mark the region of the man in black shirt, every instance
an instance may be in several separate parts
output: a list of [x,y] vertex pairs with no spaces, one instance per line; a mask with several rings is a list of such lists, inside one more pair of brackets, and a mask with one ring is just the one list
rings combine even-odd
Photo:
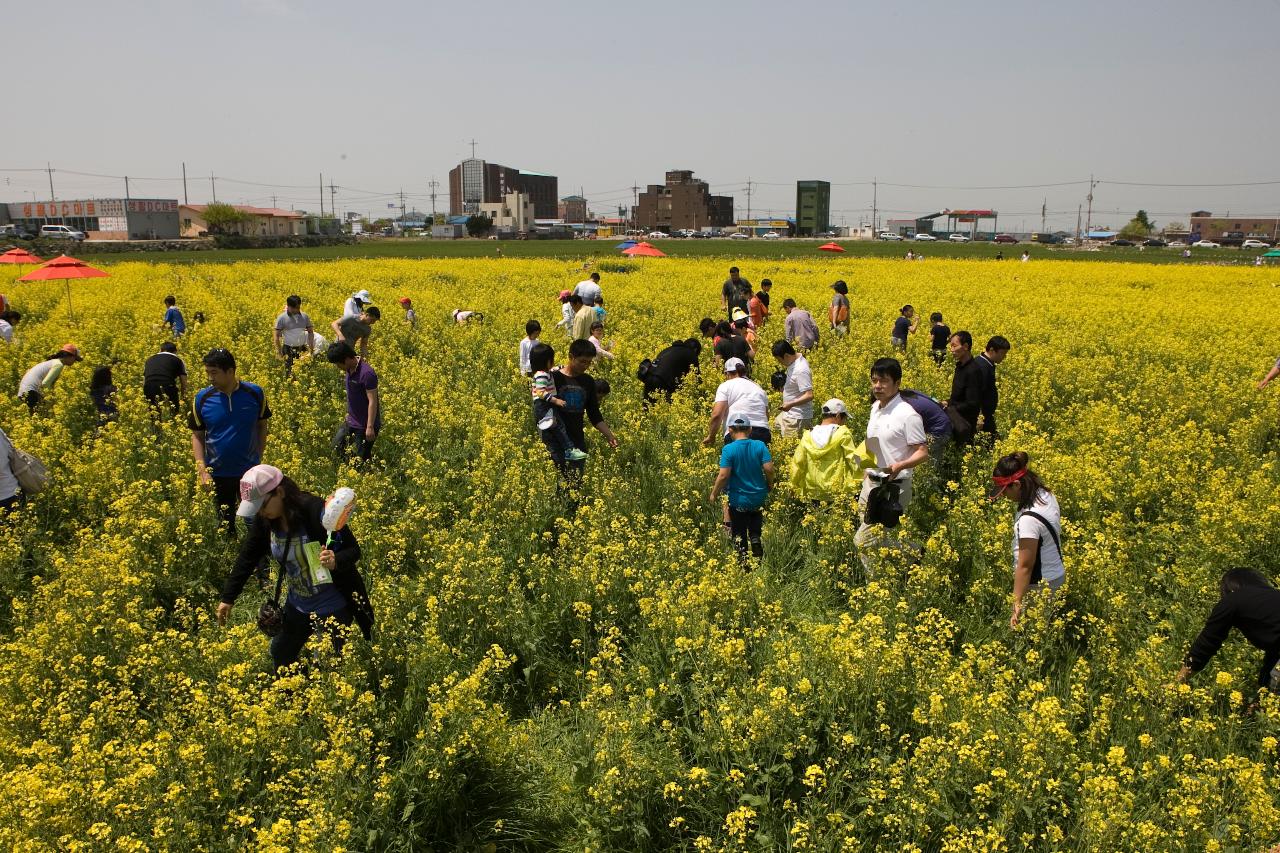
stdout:
[[171,342],[161,343],[160,352],[147,359],[144,365],[144,394],[151,405],[158,408],[161,399],[168,399],[175,413],[180,406],[180,397],[185,397],[187,390],[187,372],[184,360],[177,354],[177,346]]
[[972,335],[964,330],[953,333],[949,341],[949,348],[956,361],[956,365],[950,397],[944,404],[954,428],[953,437],[956,444],[967,444],[972,443],[981,406],[985,378],[980,367],[972,356]]
[[[610,447],[617,447],[618,441],[600,411],[596,381],[587,373],[596,355],[595,347],[590,341],[579,339],[571,342],[565,367],[552,373],[557,395],[565,404],[559,413],[571,443],[584,453],[588,451],[584,429],[586,418],[604,436]],[[570,461],[553,451],[552,460],[568,482],[579,482],[585,470],[585,461]]]
[[1261,574],[1249,568],[1235,568],[1226,571],[1220,580],[1220,598],[1188,652],[1177,678],[1183,682],[1191,673],[1200,671],[1219,650],[1233,628],[1238,629],[1249,643],[1265,652],[1257,680],[1258,687],[1271,687],[1272,671],[1280,659],[1280,592]]
[[734,266],[729,269],[730,276],[724,283],[722,287],[722,307],[731,318],[735,308],[740,308],[744,313],[748,313],[748,303],[752,295],[752,288],[749,281],[740,277],[738,268]]
[[981,369],[983,377],[983,391],[980,411],[982,422],[979,428],[982,433],[989,435],[993,442],[997,436],[995,413],[999,399],[996,371],[996,367],[1003,361],[1011,348],[1009,341],[1002,336],[997,335],[989,339],[985,351],[974,360]]
[[693,370],[700,377],[699,360],[702,345],[696,338],[690,338],[684,341],[675,341],[657,355],[644,378],[644,397],[647,404],[656,403],[656,392],[663,392],[668,402],[689,371]]
[[717,327],[718,339],[714,346],[714,352],[723,364],[728,362],[730,358],[740,358],[748,367],[748,377],[752,359],[751,346],[732,324],[727,321],[721,321]]
[[943,321],[943,315],[939,312],[932,312],[930,319],[931,352],[936,364],[941,367],[944,362],[947,353],[948,343],[951,333],[949,326]]

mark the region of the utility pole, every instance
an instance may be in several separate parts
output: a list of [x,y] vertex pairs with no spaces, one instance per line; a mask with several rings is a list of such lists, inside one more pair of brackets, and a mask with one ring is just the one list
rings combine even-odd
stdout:
[[751,214],[752,180],[748,178],[746,190],[747,196],[747,217],[748,227],[754,237],[754,230],[755,230],[751,221]]
[[125,191],[126,189],[125,196],[126,201],[130,200],[130,196],[129,179],[127,175],[125,177],[124,175]]
[[56,201],[56,197],[54,193],[54,189],[52,175],[52,170],[51,166],[47,161],[47,169],[50,191],[50,198],[51,202]]
[[217,203],[216,192],[216,186],[214,174],[211,169],[210,178],[211,185],[212,199],[213,203]]
[[1047,196],[1042,203],[1041,220],[1041,233],[1045,233],[1046,223],[1047,201]]
[[1088,207],[1088,211],[1086,219],[1085,236],[1087,237],[1088,233],[1092,231],[1091,220],[1093,197],[1093,191],[1097,183],[1091,173],[1090,182],[1090,190],[1087,196]]
[[189,203],[185,162],[182,162],[182,169],[184,193],[184,197],[183,201],[184,205],[188,205]]
[[401,220],[402,226],[406,217],[405,194],[402,188],[399,193],[401,213]]
[[872,237],[875,238],[879,230],[877,218],[878,184],[876,178],[873,178],[873,193],[872,226]]
[[470,141],[471,153],[471,159],[475,160],[475,151],[477,143],[474,138]]
[[638,189],[638,185],[633,181],[633,187],[631,188],[633,192],[633,204],[631,210],[631,228],[633,229],[637,228]]
[[1081,221],[1083,206],[1078,204],[1076,235],[1076,244],[1079,245],[1081,240]]
[[320,176],[320,217],[323,218],[324,214],[324,209],[323,205],[324,197],[324,187],[323,174],[321,171]]
[[330,213],[331,217],[335,218],[337,217],[336,206],[336,191],[337,187],[333,184],[331,179],[329,186],[331,201]]
[[271,197],[272,201],[272,207],[275,208],[277,207],[277,197],[278,196],[274,195]]
[[436,200],[437,196],[436,189],[439,185],[439,182],[433,177],[429,183],[430,193],[430,197],[432,205],[432,219],[433,225],[436,215]]

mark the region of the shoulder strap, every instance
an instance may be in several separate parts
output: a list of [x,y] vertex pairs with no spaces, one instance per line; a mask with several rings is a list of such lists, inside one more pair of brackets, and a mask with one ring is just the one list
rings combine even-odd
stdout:
[[280,602],[280,597],[283,583],[283,579],[287,570],[286,565],[292,540],[292,528],[286,538],[285,544],[282,553],[282,558],[278,560],[279,568],[275,590],[273,598],[273,602],[278,606]]
[[1047,529],[1061,557],[1061,547],[1058,534],[1053,525],[1044,517],[1033,511],[1023,511],[1022,515],[1033,518],[1041,522]]

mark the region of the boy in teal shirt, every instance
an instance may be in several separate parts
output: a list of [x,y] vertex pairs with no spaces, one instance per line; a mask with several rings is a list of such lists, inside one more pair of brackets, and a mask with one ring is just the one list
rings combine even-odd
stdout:
[[722,449],[719,471],[710,494],[710,501],[714,505],[722,492],[728,495],[730,530],[740,557],[745,560],[749,545],[751,554],[758,559],[764,555],[761,537],[763,519],[762,508],[773,482],[774,468],[768,448],[762,441],[750,438],[751,422],[745,415],[732,414],[728,420],[730,440]]

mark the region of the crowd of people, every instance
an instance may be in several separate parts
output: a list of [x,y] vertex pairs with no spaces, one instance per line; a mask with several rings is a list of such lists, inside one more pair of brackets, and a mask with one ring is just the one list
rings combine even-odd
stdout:
[[[721,509],[724,534],[748,571],[764,557],[764,511],[778,484],[771,449],[775,436],[793,443],[787,489],[801,503],[838,507],[843,500],[859,519],[853,542],[868,576],[876,572],[883,554],[895,552],[908,561],[919,560],[922,548],[896,532],[912,503],[915,471],[931,463],[953,478],[963,446],[995,446],[999,392],[997,369],[1012,349],[1008,338],[993,334],[976,356],[972,332],[951,329],[938,310],[930,314],[929,351],[937,369],[953,361],[950,394],[943,400],[902,386],[903,368],[918,321],[913,305],[902,305],[889,336],[893,356],[875,359],[867,373],[872,400],[862,440],[857,440],[846,401],[831,396],[819,406],[810,359],[821,354],[822,334],[812,313],[789,297],[781,301],[782,335],[768,347],[777,366],[768,385],[780,398],[771,419],[769,393],[753,377],[762,329],[771,322],[771,282],[764,278],[758,290],[733,266],[719,293],[723,320],[702,319],[695,337],[675,341],[639,366],[645,408],[671,400],[691,376],[700,381],[705,339],[724,379],[715,388],[703,446],[722,445],[708,500]],[[247,528],[216,612],[222,624],[255,571],[266,589],[267,561],[279,564],[275,598],[288,586],[283,608],[260,618],[277,671],[297,660],[310,635],[324,631],[340,649],[344,626],[355,624],[368,639],[375,619],[359,566],[360,548],[350,529],[326,530],[322,522],[326,501],[304,492],[280,469],[263,464],[272,413],[263,387],[240,377],[233,353],[216,347],[201,359],[208,384],[192,394],[186,417],[198,481],[209,488],[226,534],[237,539],[237,518]],[[612,448],[619,444],[600,407],[610,384],[589,374],[595,362],[615,358],[604,338],[605,299],[598,272],[559,294],[561,328],[569,338],[561,366],[537,319],[528,320],[517,352],[518,368],[529,380],[533,424],[567,490],[579,488],[590,454],[585,427],[589,423]],[[272,347],[289,375],[300,357],[323,355],[343,376],[347,408],[333,439],[334,453],[357,464],[369,461],[384,422],[377,374],[367,358],[374,327],[383,317],[366,289],[347,298],[330,344],[317,332],[298,295],[289,295],[272,328]],[[1010,627],[1018,627],[1032,599],[1051,599],[1066,581],[1062,513],[1054,494],[1023,452],[1012,452],[995,462],[991,498],[1013,502]],[[1259,573],[1237,568],[1222,576],[1221,599],[1189,652],[1178,679],[1204,667],[1234,626],[1265,653],[1258,685],[1269,686],[1280,654],[1280,593]],[[158,415],[178,413],[188,396],[188,371],[177,347],[188,326],[174,296],[167,296],[161,323],[170,336],[143,365],[143,395]],[[16,391],[34,417],[66,369],[83,360],[78,346],[69,342],[25,371]],[[8,514],[23,498],[11,464],[16,450],[0,430],[0,510]],[[834,282],[825,327],[837,339],[848,334],[853,320],[848,284]],[[89,390],[101,424],[116,416],[111,365],[94,370]],[[0,338],[9,343],[22,315],[5,303],[0,314]],[[458,309],[451,314],[457,324],[484,322],[482,312]],[[411,328],[417,319],[409,297],[398,299]],[[1280,375],[1280,359],[1258,386],[1263,388]]]

